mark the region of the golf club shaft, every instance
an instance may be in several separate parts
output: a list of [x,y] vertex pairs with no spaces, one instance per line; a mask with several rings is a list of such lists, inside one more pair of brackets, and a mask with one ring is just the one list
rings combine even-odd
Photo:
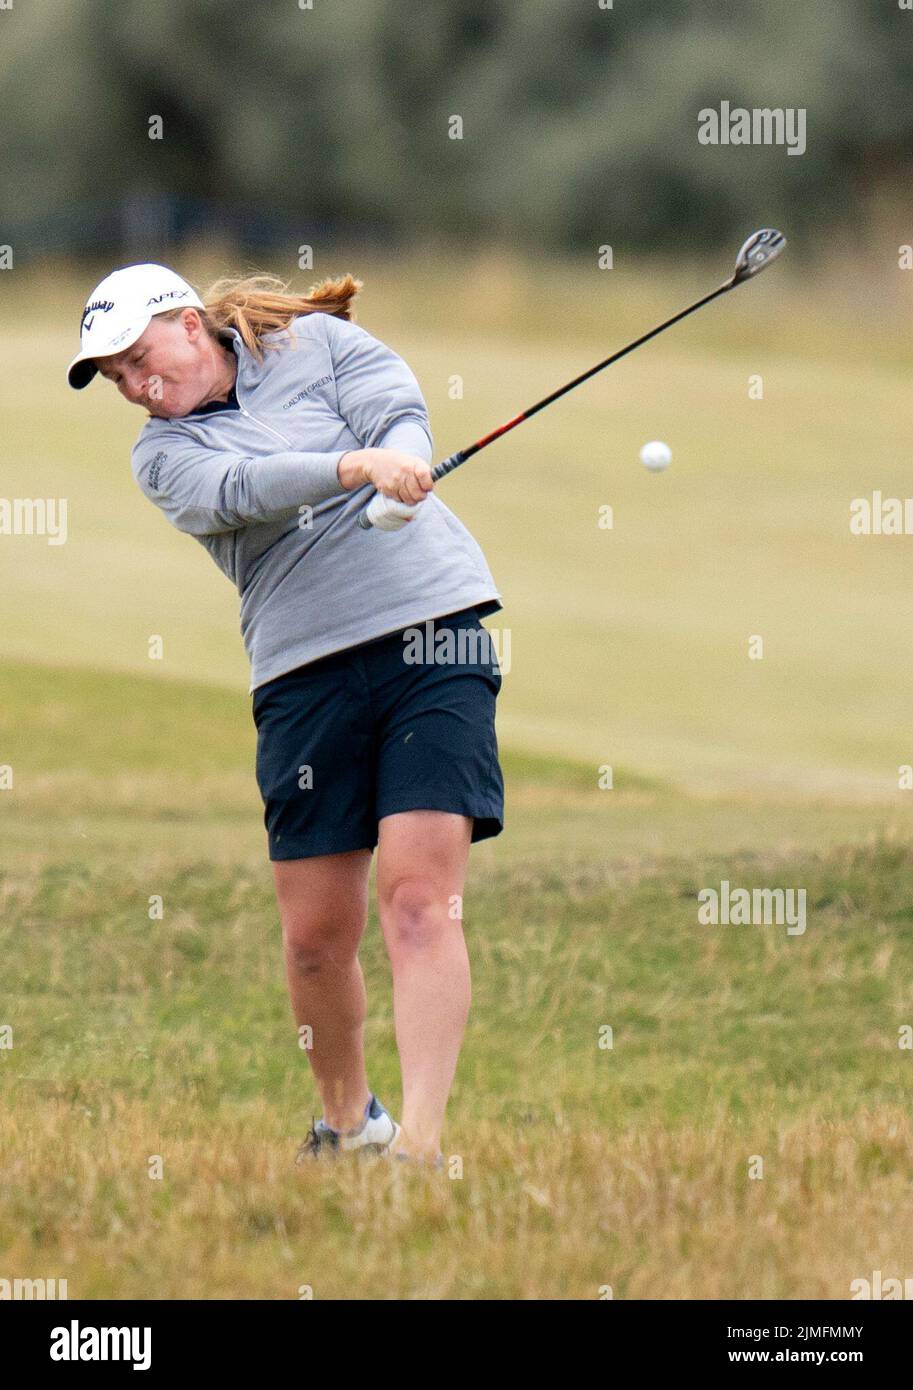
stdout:
[[[488,445],[540,411],[576,387],[735,286],[740,281],[732,278],[710,293],[602,361],[466,448],[458,451],[432,468],[431,473],[432,479],[436,482],[454,470]],[[364,530],[371,527],[366,508],[359,514],[358,523]]]
[[731,288],[733,282],[727,282],[709,294],[616,352],[488,434],[465,449],[459,451],[432,468],[432,477],[435,482],[445,476],[482,449],[570,391]]

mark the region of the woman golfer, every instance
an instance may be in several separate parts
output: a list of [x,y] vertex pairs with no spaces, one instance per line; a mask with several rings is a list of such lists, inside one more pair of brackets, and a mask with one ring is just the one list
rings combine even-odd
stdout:
[[[81,390],[99,372],[149,415],[131,457],[136,482],[174,526],[196,538],[240,591],[242,633],[251,664],[252,713],[258,732],[256,766],[282,927],[291,1004],[299,1029],[311,1029],[309,1056],[324,1108],[298,1155],[365,1149],[441,1165],[441,1131],[470,1003],[470,971],[460,917],[469,843],[501,832],[504,795],[493,722],[501,674],[479,619],[502,605],[479,545],[432,491],[429,416],[416,378],[400,357],[349,319],[360,282],[347,275],[295,296],[271,276],[219,281],[203,298],[167,267],[146,263],[115,271],[93,290],[83,312],[80,351],[68,369],[69,385]],[[357,952],[367,917],[369,868],[375,845],[380,922],[392,967],[395,1029],[404,1084],[401,1127],[370,1091],[362,1047],[367,998]],[[360,530],[355,520],[374,490],[391,499],[389,529]]]

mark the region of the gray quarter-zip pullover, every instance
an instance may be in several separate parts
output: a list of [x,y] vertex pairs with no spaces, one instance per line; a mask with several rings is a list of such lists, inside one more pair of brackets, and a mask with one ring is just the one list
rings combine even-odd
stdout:
[[372,493],[367,486],[348,493],[341,488],[336,468],[344,453],[364,447],[398,448],[432,461],[432,442],[426,405],[413,372],[398,355],[359,326],[321,311],[295,318],[288,331],[266,335],[262,363],[249,352],[235,329],[223,331],[239,359],[235,391],[238,408],[204,409],[184,417],[148,420],[133,450],[132,469],[140,487],[178,529],[196,537],[241,595],[241,631],[251,664],[250,691],[281,674],[318,658],[471,605],[488,614],[502,607],[499,594],[480,547],[455,515],[433,494],[427,495],[413,520],[397,532],[361,531],[355,519]]

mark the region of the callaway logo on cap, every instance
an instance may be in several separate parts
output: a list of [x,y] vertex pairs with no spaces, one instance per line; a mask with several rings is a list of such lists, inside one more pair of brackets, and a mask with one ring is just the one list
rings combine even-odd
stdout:
[[187,282],[167,267],[151,263],[128,266],[113,272],[92,291],[83,311],[81,322],[81,349],[68,368],[68,382],[75,389],[83,389],[97,373],[93,359],[118,353],[131,346],[143,333],[154,315],[182,307],[204,308],[202,301]]

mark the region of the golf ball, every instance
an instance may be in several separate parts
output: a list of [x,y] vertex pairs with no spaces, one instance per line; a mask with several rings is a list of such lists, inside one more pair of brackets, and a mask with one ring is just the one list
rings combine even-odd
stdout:
[[666,469],[671,462],[672,454],[668,445],[660,441],[652,441],[647,443],[641,448],[639,457],[641,462],[648,470],[657,472]]

